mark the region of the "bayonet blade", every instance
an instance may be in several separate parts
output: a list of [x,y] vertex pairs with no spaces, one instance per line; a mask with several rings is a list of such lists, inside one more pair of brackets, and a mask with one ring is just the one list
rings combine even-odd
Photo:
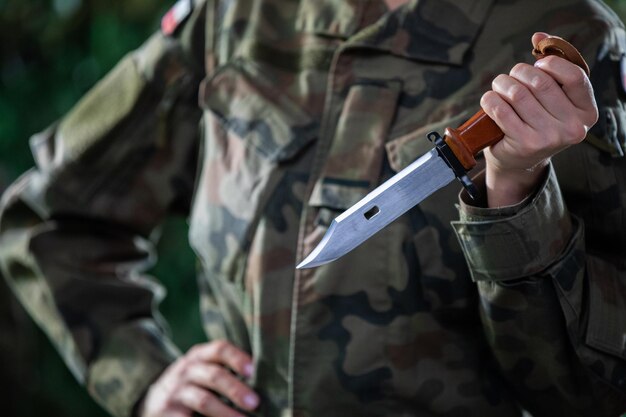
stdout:
[[[476,165],[475,157],[479,151],[500,141],[505,135],[498,126],[482,109],[456,129],[446,128],[443,139],[437,132],[428,133],[428,138],[435,144],[435,148],[424,155],[374,190],[334,220],[322,240],[309,256],[297,266],[298,269],[318,266],[339,258],[355,248],[401,215],[439,189],[451,182],[455,177],[459,179],[470,195],[474,197],[478,191],[466,173]],[[557,55],[578,65],[589,75],[589,68],[580,53],[569,42],[557,37],[546,37],[537,44],[533,54],[538,59],[548,55]]]
[[378,187],[335,219],[319,244],[297,267],[298,269],[315,267],[333,261],[349,252],[437,190],[443,187],[455,179],[455,173],[441,157],[436,148],[425,154]]

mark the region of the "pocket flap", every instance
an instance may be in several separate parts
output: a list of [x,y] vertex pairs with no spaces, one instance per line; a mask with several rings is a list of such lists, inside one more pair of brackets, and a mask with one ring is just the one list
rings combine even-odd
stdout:
[[280,162],[292,158],[307,144],[315,138],[318,132],[318,123],[311,117],[296,103],[280,90],[280,86],[266,78],[254,64],[238,60],[221,67],[212,77],[204,80],[200,88],[200,105],[213,113],[225,128],[231,131],[271,161]]
[[471,117],[472,113],[469,111],[464,111],[449,118],[445,118],[445,120],[427,124],[405,135],[399,137],[388,142],[385,146],[390,165],[394,171],[399,172],[418,158],[433,148],[435,146],[427,139],[427,134],[433,131],[440,133],[443,137],[443,132],[446,127],[457,127]]
[[356,84],[350,88],[341,113],[330,149],[326,158],[322,173],[313,190],[309,204],[339,210],[347,209],[362,198],[379,183],[383,164],[384,144],[397,107],[397,102],[402,86],[400,82],[388,81],[377,84]]

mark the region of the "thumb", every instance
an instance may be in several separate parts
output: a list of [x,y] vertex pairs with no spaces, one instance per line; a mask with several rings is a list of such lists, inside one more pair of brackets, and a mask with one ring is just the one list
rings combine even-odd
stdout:
[[549,34],[542,32],[537,32],[532,35],[532,42],[533,48],[536,48],[539,42],[544,39],[550,36]]

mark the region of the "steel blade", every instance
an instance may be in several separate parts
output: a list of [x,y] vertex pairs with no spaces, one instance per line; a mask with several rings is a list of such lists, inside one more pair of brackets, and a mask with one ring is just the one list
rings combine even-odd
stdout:
[[437,190],[451,182],[455,177],[454,172],[438,154],[436,148],[428,152],[378,187],[335,219],[321,241],[316,247],[297,267],[298,269],[315,267],[335,260],[349,252]]

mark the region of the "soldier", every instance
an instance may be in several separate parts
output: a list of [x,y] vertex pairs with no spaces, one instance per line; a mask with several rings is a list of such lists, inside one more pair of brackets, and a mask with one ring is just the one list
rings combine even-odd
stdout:
[[[74,373],[104,407],[117,416],[298,416],[520,416],[524,410],[535,416],[570,415],[615,416],[626,410],[626,274],[624,270],[626,181],[624,90],[618,66],[626,51],[623,24],[602,2],[594,0],[516,1],[247,0],[180,0],[164,18],[161,31],[124,59],[56,125],[31,138],[36,166],[13,184],[3,198],[1,258],[3,269],[17,295],[55,343]],[[485,199],[471,202],[463,192],[455,207],[458,184],[448,185],[341,259],[315,269],[295,270],[295,265],[316,246],[334,217],[431,147],[425,133],[465,122],[481,105],[507,136],[486,152],[473,176]],[[163,291],[144,271],[151,263],[156,229],[166,216],[179,212],[190,217],[190,241],[200,261],[199,283],[207,342],[183,353],[170,342],[155,309]],[[579,48],[591,67],[591,80],[574,64],[552,56],[532,64],[530,46],[546,36],[542,30],[566,38]]]

